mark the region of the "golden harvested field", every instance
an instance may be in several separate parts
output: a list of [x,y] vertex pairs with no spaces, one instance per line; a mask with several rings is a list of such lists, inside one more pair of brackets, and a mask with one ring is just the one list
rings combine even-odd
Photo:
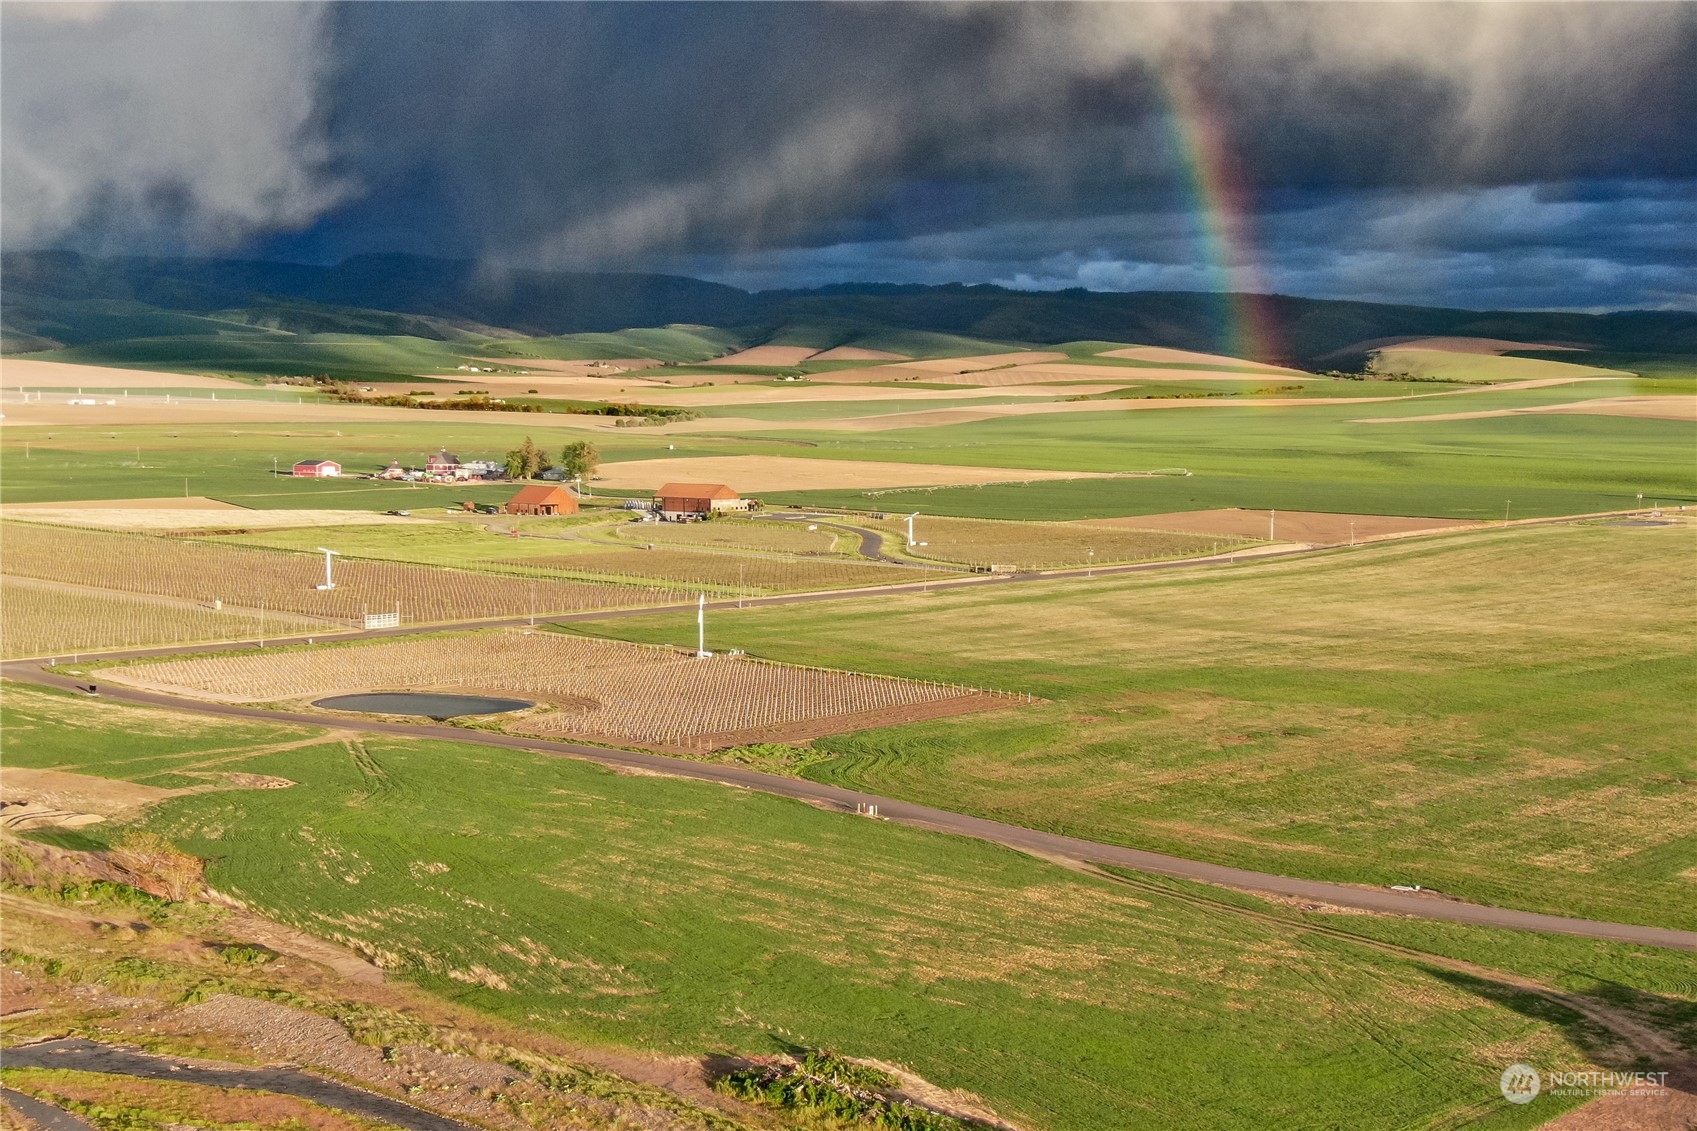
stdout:
[[219,378],[177,373],[85,365],[14,357],[0,360],[0,386],[7,388],[73,389],[81,388],[124,389],[194,388],[239,390],[253,387],[241,382]]
[[512,577],[386,562],[337,560],[334,569],[336,588],[326,591],[315,588],[323,582],[323,555],[210,543],[176,538],[6,523],[4,573],[119,592],[175,598],[209,604],[217,598],[229,605],[358,624],[363,614],[400,610],[404,623],[517,616],[666,603],[683,595],[658,589]]
[[[1025,522],[921,516],[914,523],[915,539],[928,545],[909,551],[919,557],[976,567],[1025,570],[1181,558],[1205,555],[1250,543],[1240,536],[1193,534],[1150,530],[1117,529],[1056,522]],[[888,519],[870,523],[897,536],[897,546],[905,540],[906,522]]]
[[786,522],[733,519],[720,519],[709,522],[687,523],[628,523],[614,529],[617,536],[632,543],[687,547],[707,547],[793,553],[831,553],[844,548],[853,549],[854,537],[826,529],[808,530],[807,524]]
[[663,549],[649,550],[633,549],[608,552],[514,559],[503,564],[638,581],[675,583],[681,586],[700,585],[742,591],[792,592],[909,583],[955,575],[946,572],[867,562]]
[[1381,348],[1394,349],[1435,350],[1454,353],[1490,355],[1499,355],[1512,351],[1532,351],[1543,350],[1564,351],[1577,348],[1570,344],[1531,343],[1510,340],[1472,337],[1431,337],[1398,342]]
[[[699,750],[760,740],[797,739],[1008,706],[1024,698],[950,685],[778,664],[733,654],[703,658],[670,647],[588,639],[554,633],[512,630],[455,637],[436,636],[126,665],[105,670],[106,677],[132,685],[227,701],[274,703],[371,690],[457,690],[516,695],[539,702],[537,710],[509,717],[520,732]],[[476,658],[444,665],[444,654]]]
[[1563,362],[1503,356],[1485,352],[1456,352],[1445,349],[1416,348],[1412,344],[1386,347],[1375,351],[1372,366],[1379,373],[1408,373],[1427,378],[1465,382],[1503,382],[1565,377],[1572,378],[1601,377],[1629,378],[1634,375],[1623,371]]
[[1193,364],[1214,365],[1227,368],[1236,367],[1251,367],[1271,373],[1309,376],[1302,371],[1235,357],[1162,347],[1139,346],[1125,349],[1107,351],[1100,356],[1163,364]]
[[194,499],[170,500],[114,500],[86,503],[12,505],[5,508],[6,517],[32,522],[118,530],[161,531],[204,529],[264,529],[366,525],[414,525],[424,520],[361,511],[298,509],[255,510],[207,501],[211,506],[172,507],[170,502],[194,504]]
[[331,628],[324,622],[274,612],[262,619],[257,612],[227,607],[220,611],[187,602],[100,592],[13,577],[0,578],[0,603],[5,609],[0,625],[0,655],[5,658],[73,656],[77,653],[302,634]]
[[1306,373],[1270,371],[1264,374],[1248,374],[1224,369],[1210,370],[1152,367],[1111,367],[1087,364],[1061,362],[1024,365],[1009,369],[938,376],[934,380],[939,383],[983,386],[1016,385],[1044,382],[1059,383],[1117,381],[1123,384],[1139,384],[1152,381],[1159,382],[1228,381],[1232,382],[1261,381],[1284,383],[1294,380],[1318,381],[1322,379]]

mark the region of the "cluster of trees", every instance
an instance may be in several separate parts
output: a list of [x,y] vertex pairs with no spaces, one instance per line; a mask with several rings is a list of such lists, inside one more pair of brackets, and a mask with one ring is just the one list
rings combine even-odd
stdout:
[[521,446],[505,453],[505,470],[510,477],[527,479],[558,466],[568,479],[588,479],[600,465],[600,454],[598,448],[588,441],[576,441],[565,445],[556,464],[545,449],[538,447],[528,435]]

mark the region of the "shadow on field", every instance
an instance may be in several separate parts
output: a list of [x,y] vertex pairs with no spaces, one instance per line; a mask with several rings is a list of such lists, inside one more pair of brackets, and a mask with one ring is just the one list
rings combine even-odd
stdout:
[[1421,968],[1434,978],[1557,1029],[1602,1068],[1618,1071],[1667,1072],[1666,1088],[1697,1097],[1697,1003],[1649,993],[1612,982],[1599,982],[1590,990],[1554,996],[1467,973],[1425,965]]

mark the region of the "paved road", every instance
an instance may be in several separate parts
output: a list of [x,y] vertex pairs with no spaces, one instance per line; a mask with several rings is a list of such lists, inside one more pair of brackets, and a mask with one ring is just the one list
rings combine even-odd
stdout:
[[[908,825],[987,841],[1046,858],[1082,863],[1112,865],[1165,876],[1358,909],[1476,925],[1548,932],[1697,951],[1697,932],[1578,919],[1467,903],[1436,896],[1286,877],[1055,834],[800,779],[767,774],[740,767],[697,762],[672,757],[433,724],[369,719],[351,725],[346,719],[195,700],[102,683],[101,696],[115,700],[215,716],[314,726],[357,727],[360,731],[476,744],[555,755],[760,791],[847,812],[875,804],[880,817]],[[74,690],[84,684],[46,672],[34,663],[14,661],[0,666],[3,677]]]
[[[225,1088],[261,1090],[305,1099],[323,1106],[375,1119],[411,1131],[477,1131],[471,1125],[431,1113],[394,1099],[293,1069],[238,1066],[211,1067],[78,1038],[70,1038],[5,1049],[0,1060],[7,1067],[55,1068],[215,1086]],[[85,1128],[89,1125],[80,1121],[62,1127]]]
[[12,1109],[30,1121],[30,1125],[38,1131],[98,1131],[95,1127],[80,1117],[54,1105],[9,1088],[0,1088],[0,1095]]
[[861,556],[872,559],[896,564],[913,565],[911,561],[883,553],[884,534],[874,529],[851,525],[835,516],[802,512],[781,512],[760,516],[764,519],[791,522],[805,522],[857,534],[861,539]]

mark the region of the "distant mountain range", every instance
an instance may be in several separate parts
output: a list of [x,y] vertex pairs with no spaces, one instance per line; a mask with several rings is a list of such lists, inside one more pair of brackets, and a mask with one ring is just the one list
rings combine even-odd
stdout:
[[[0,255],[0,342],[7,353],[43,352],[68,347],[102,347],[108,359],[123,354],[120,343],[239,335],[366,335],[448,342],[583,335],[682,324],[723,329],[724,352],[750,345],[869,346],[936,335],[985,343],[1043,345],[1082,340],[1126,342],[1217,352],[1233,349],[1222,314],[1236,297],[1192,292],[1022,292],[995,286],[858,284],[755,293],[692,278],[651,274],[518,271],[493,275],[471,262],[398,255],[367,255],[324,266],[228,259],[87,257],[67,250]],[[1264,295],[1254,300],[1271,325],[1273,345],[1254,360],[1351,369],[1372,345],[1389,338],[1466,336],[1566,343],[1615,351],[1697,354],[1697,313],[1625,312],[1597,315],[1554,312],[1488,312]]]

